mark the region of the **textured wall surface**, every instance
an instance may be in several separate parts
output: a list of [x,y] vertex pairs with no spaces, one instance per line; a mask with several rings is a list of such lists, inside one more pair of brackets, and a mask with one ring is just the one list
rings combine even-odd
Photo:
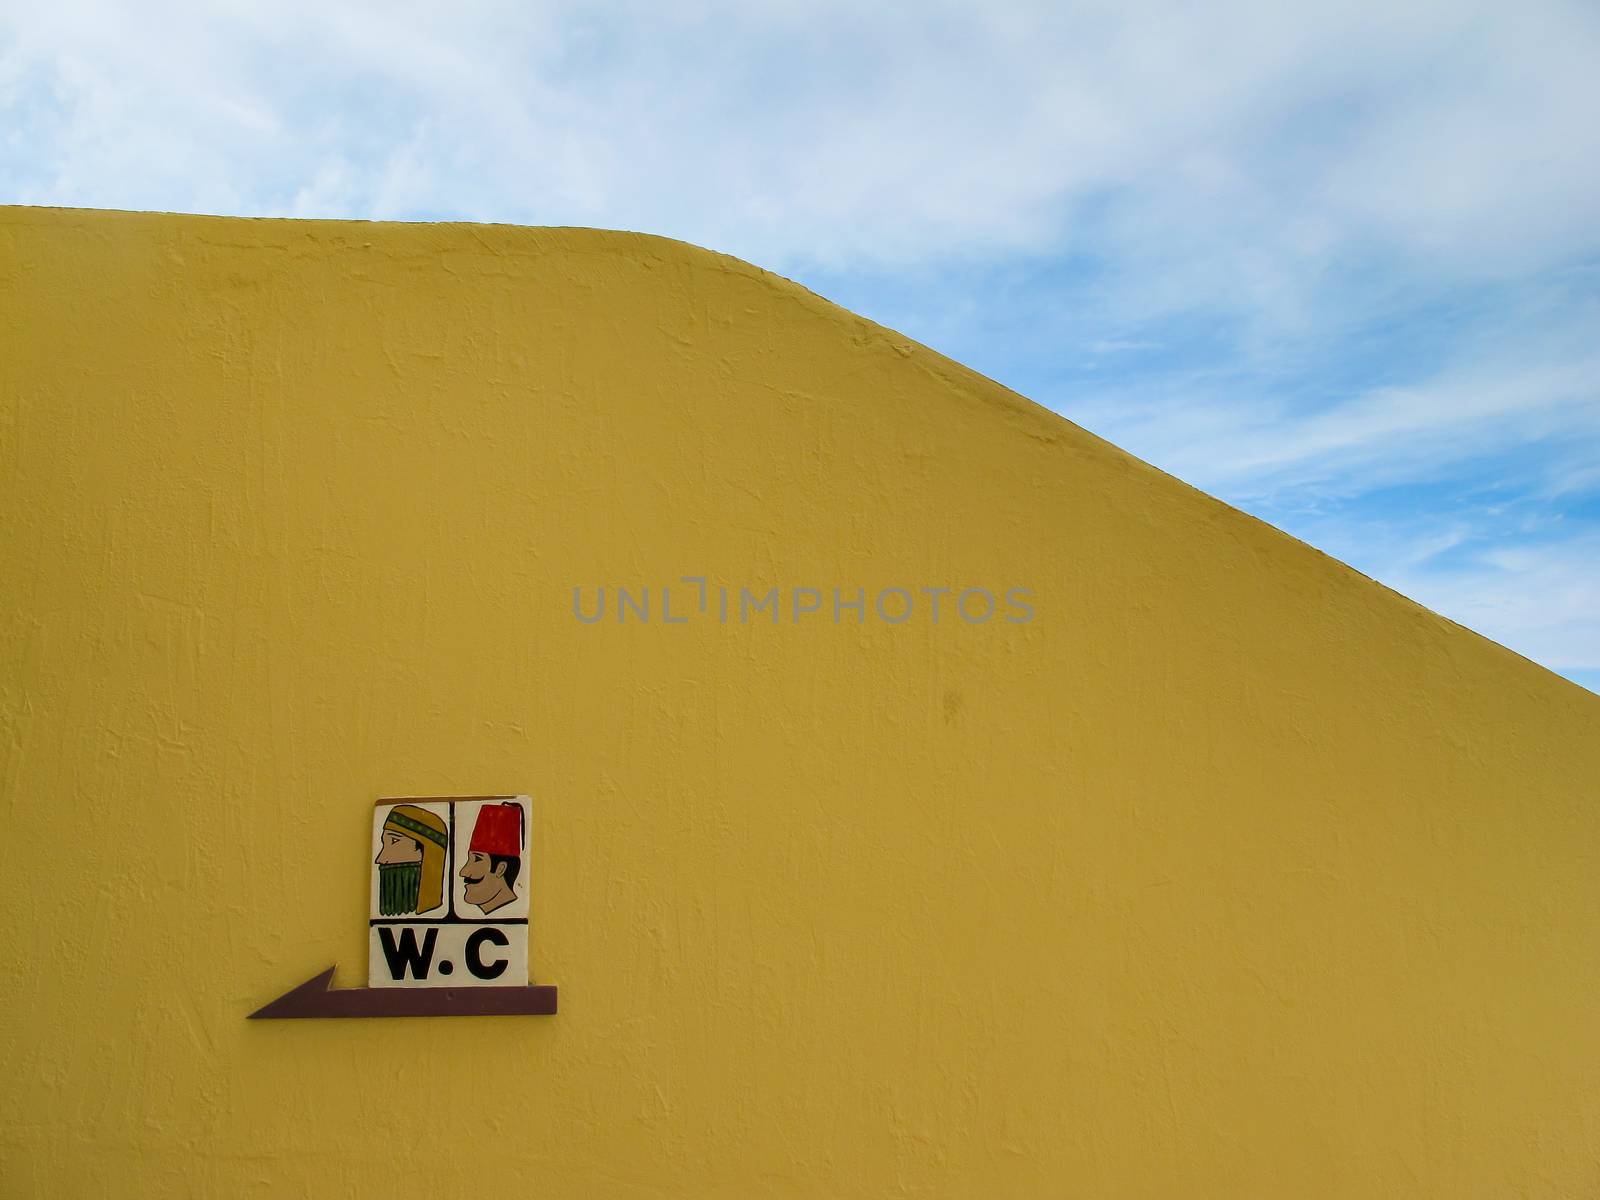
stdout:
[[[0,209],[0,783],[3,787],[0,1191],[9,1196],[415,1196],[1498,1197],[1600,1195],[1600,700],[931,352],[740,261],[652,237],[576,230],[269,221]],[[370,804],[383,794],[533,794],[532,975],[562,989],[556,1017],[247,1023],[246,1013],[335,961],[342,986],[363,982]],[[786,594],[783,620],[576,621],[572,588],[665,586],[687,575]],[[833,620],[831,588],[1030,587],[1033,621]],[[823,589],[824,610],[791,620],[791,588]]]

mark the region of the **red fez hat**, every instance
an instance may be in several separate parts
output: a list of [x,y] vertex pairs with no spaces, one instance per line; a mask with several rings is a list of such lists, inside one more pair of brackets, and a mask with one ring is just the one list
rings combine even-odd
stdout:
[[502,802],[498,804],[485,804],[479,809],[468,851],[495,856],[520,857],[522,849],[522,823],[523,815],[521,805],[515,802]]

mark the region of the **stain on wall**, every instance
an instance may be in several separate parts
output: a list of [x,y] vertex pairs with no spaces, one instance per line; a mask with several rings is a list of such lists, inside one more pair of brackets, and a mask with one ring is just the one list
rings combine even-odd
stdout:
[[[581,230],[247,220],[0,208],[0,763],[5,1004],[0,1005],[0,1192],[20,1196],[332,1195],[763,1196],[1576,1196],[1600,1193],[1600,700],[920,346],[745,263],[660,238]],[[532,794],[531,974],[561,987],[557,1017],[247,1023],[253,1009],[335,961],[344,986],[364,979],[371,808],[378,796]],[[1032,620],[880,619],[871,604],[884,588],[1027,588]],[[599,588],[653,589],[652,619],[575,619]],[[781,619],[715,620],[719,588],[781,589]],[[833,613],[833,588],[867,597],[866,620]],[[818,589],[825,607],[790,619],[794,588]]]

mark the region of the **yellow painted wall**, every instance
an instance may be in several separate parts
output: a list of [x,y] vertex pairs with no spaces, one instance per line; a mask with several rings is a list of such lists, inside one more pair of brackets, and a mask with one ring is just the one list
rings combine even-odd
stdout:
[[[1600,1192],[1600,700],[1151,468],[950,361],[744,263],[653,237],[576,230],[236,220],[15,208],[0,210],[0,777],[3,781],[0,1194],[34,1196],[1578,1197]],[[532,973],[562,989],[556,1018],[247,1023],[246,1013],[334,961],[345,986],[363,982],[370,804],[381,795],[504,792],[535,796]],[[1029,586],[1032,622],[780,623],[578,623],[572,587],[665,584],[695,573],[735,587]]]

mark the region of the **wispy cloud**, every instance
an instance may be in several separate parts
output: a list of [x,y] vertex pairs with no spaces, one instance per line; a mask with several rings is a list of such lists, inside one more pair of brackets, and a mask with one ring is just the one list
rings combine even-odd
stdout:
[[[1261,395],[1231,406],[1217,396],[1190,407],[1179,407],[1166,397],[1145,398],[1128,405],[1081,406],[1079,415],[1201,486],[1255,500],[1306,490],[1333,496],[1362,493],[1406,482],[1431,482],[1471,469],[1526,475],[1519,482],[1554,495],[1583,486],[1600,451],[1600,349],[1550,363],[1457,366],[1411,386],[1382,385],[1315,407]],[[1542,444],[1549,452],[1532,463],[1512,463],[1510,451]]]
[[930,261],[1072,249],[1154,260],[1139,289],[1142,300],[1186,308],[1221,285],[1248,304],[1276,300],[1364,243],[1388,243],[1448,270],[1523,269],[1530,255],[1567,255],[1576,239],[1598,246],[1590,203],[1600,176],[1594,71],[1600,23],[1587,5],[1537,4],[1508,19],[1503,6],[1466,3],[1035,5],[458,5],[136,6],[80,1],[19,7],[8,23],[2,80],[44,134],[11,159],[7,174],[26,198],[105,202],[231,195],[239,207],[273,213],[453,214],[648,226],[712,241],[786,265]]
[[1377,556],[1379,577],[1406,595],[1538,661],[1572,664],[1576,675],[1600,661],[1600,538],[1592,529],[1507,538],[1499,546],[1479,543],[1476,550],[1454,557],[1412,554],[1408,544],[1392,564]]

